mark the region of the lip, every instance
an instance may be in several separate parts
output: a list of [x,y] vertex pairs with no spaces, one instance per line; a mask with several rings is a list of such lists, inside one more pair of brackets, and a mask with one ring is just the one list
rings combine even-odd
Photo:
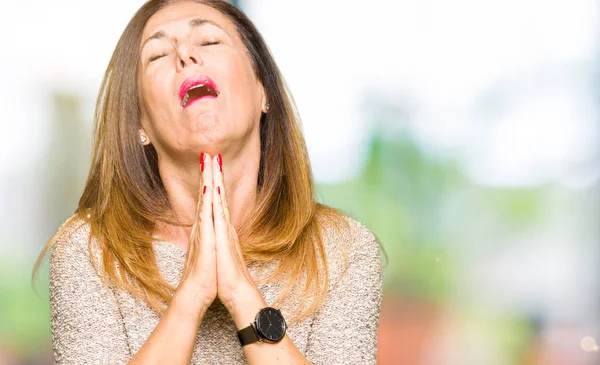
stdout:
[[193,87],[201,84],[210,86],[218,95],[219,93],[217,86],[211,78],[205,75],[198,75],[200,76],[191,77],[185,80],[180,87],[179,93],[179,97],[180,103],[188,91]]

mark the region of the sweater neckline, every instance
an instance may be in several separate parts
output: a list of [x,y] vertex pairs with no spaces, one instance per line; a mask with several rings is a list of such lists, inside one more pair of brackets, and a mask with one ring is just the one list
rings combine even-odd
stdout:
[[171,242],[165,240],[159,239],[156,236],[153,242],[154,245],[159,245],[167,248],[173,251],[175,251],[185,255],[187,254],[187,250],[182,248],[178,245]]

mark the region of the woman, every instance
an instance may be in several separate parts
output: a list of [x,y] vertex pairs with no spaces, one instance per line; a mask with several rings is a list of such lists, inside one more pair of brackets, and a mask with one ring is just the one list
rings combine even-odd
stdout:
[[290,363],[357,364],[375,363],[382,282],[379,242],[370,230],[355,220],[314,201],[311,168],[298,120],[278,69],[260,34],[244,14],[224,1],[213,0],[181,1],[151,0],[136,13],[120,38],[105,75],[97,103],[95,145],[91,170],[75,215],[65,222],[43,250],[36,266],[51,247],[50,276],[51,330],[56,364],[238,364],[286,364]]

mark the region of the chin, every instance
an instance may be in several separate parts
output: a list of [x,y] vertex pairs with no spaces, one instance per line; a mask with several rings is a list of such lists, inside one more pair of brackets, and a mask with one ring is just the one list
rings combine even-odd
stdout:
[[198,155],[202,152],[207,153],[212,157],[221,152],[221,148],[223,140],[221,136],[215,133],[201,133],[197,132],[189,142],[187,150],[192,152]]
[[220,119],[218,114],[214,112],[204,111],[194,115],[192,120],[190,121],[191,125],[190,132],[194,133],[197,132],[204,132],[206,133],[211,131],[218,130],[220,125]]

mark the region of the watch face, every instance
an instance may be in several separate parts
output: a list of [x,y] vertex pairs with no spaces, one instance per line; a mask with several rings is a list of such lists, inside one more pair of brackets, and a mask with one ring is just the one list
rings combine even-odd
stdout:
[[285,321],[279,310],[270,307],[266,307],[260,311],[256,320],[256,328],[260,335],[267,340],[275,342],[281,340],[284,336],[286,332],[287,326]]

